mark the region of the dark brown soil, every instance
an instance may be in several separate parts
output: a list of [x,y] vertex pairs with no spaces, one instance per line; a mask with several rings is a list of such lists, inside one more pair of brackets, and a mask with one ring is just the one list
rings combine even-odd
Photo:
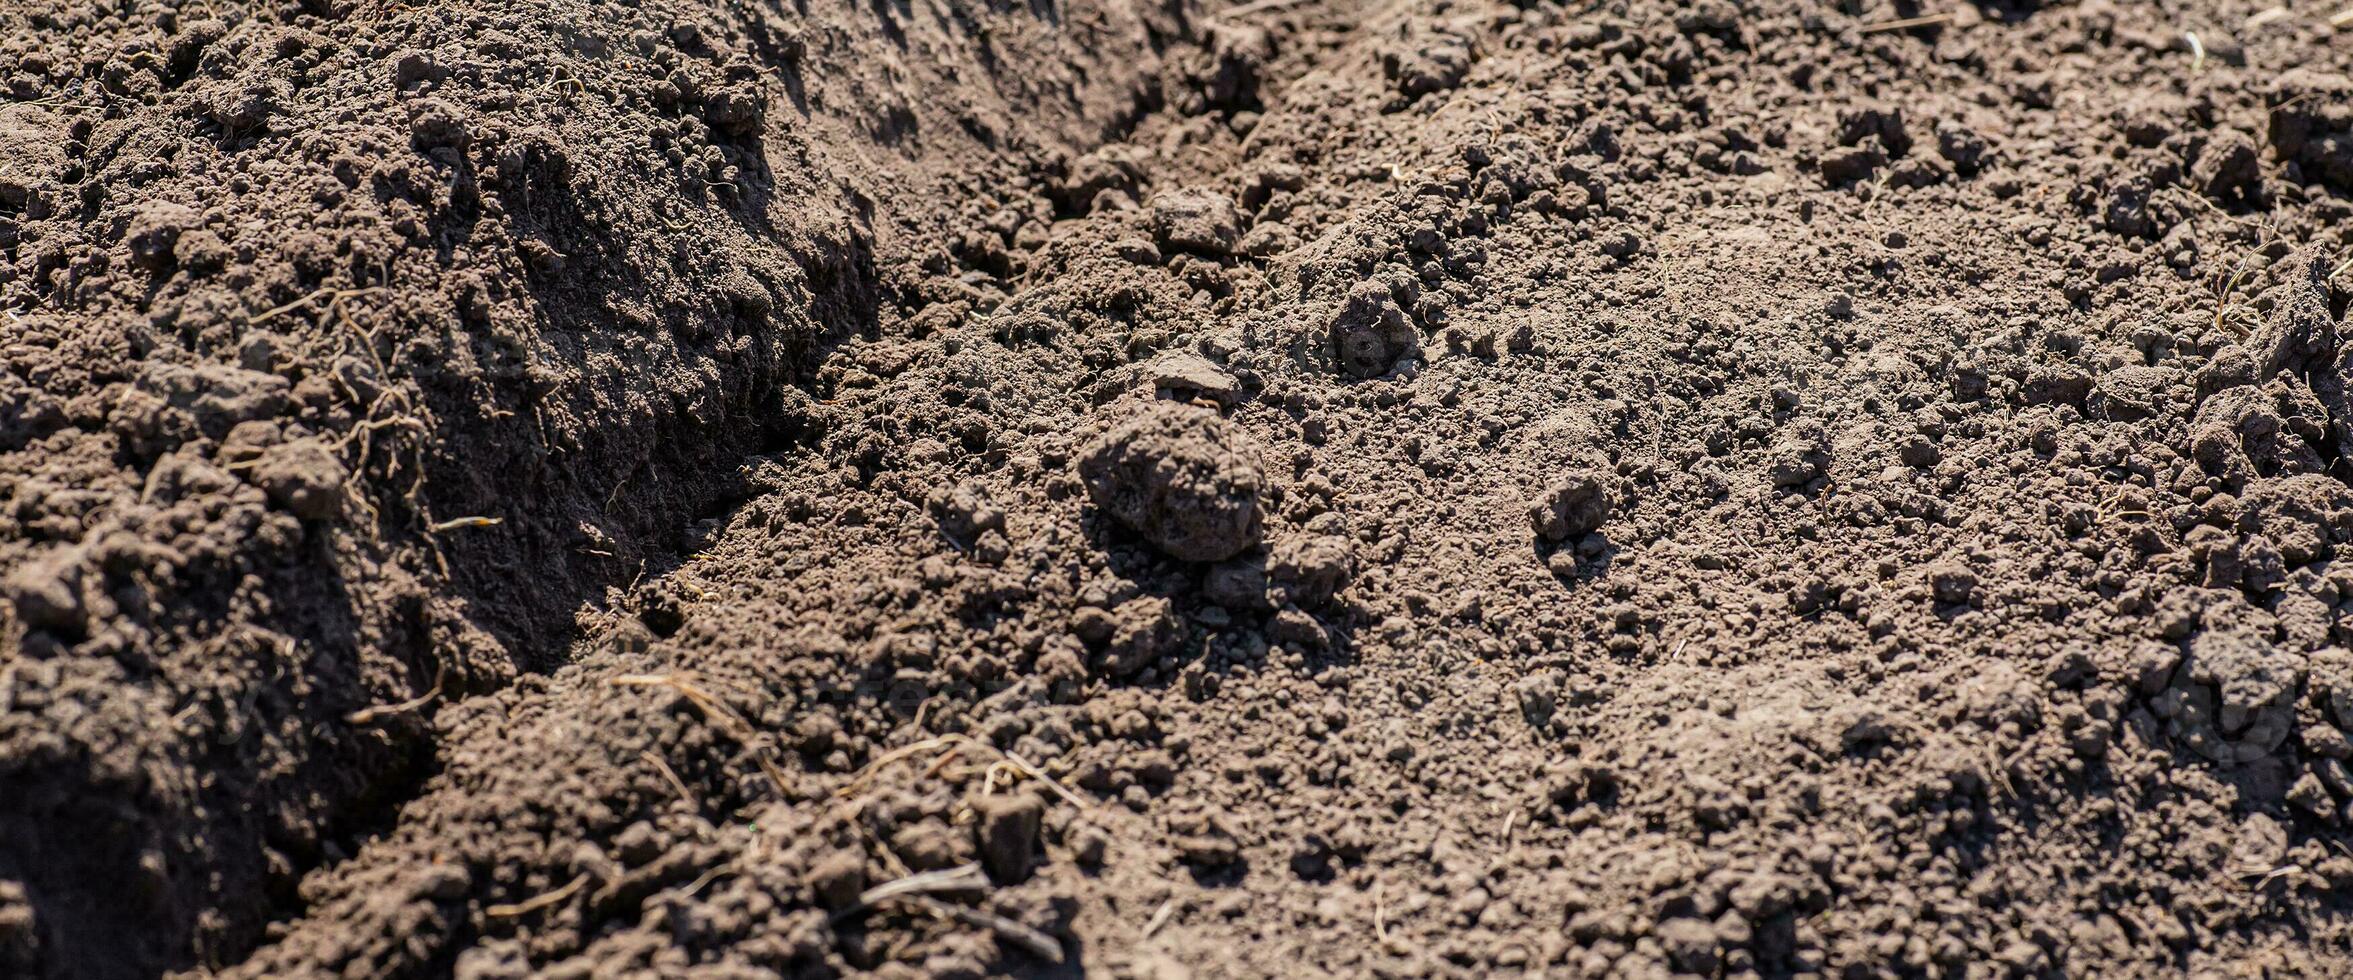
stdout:
[[27,0],[0,13],[0,976],[1938,976],[2353,976],[2353,550],[2353,277],[2353,44],[2310,5],[2229,4],[1323,0],[1270,4],[479,0]]

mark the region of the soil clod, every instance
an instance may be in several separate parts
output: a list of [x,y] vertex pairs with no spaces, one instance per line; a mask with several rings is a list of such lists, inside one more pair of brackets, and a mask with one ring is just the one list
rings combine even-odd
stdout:
[[1232,253],[1241,235],[1240,220],[1232,201],[1224,196],[1198,190],[1177,190],[1155,196],[1151,204],[1154,231],[1161,249],[1192,252],[1213,257],[1222,257]]
[[1391,371],[1399,361],[1417,346],[1417,333],[1386,284],[1368,279],[1352,288],[1341,311],[1329,328],[1330,341],[1341,372],[1348,377],[1360,379],[1378,377]]
[[1018,884],[1029,876],[1045,806],[1043,799],[1031,792],[978,797],[974,802],[976,842],[982,864],[993,880],[1001,884]]
[[1600,529],[1611,513],[1607,481],[1598,471],[1578,469],[1556,477],[1527,507],[1530,526],[1541,540],[1557,544],[1572,541]]
[[1096,507],[1167,554],[1186,561],[1220,561],[1256,544],[1262,534],[1263,516],[1259,498],[1266,481],[1256,457],[1256,448],[1233,424],[1200,407],[1155,401],[1097,438],[1078,459],[1078,470]]

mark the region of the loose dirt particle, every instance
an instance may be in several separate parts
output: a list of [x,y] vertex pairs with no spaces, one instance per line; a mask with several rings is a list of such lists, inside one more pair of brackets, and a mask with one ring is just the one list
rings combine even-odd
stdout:
[[33,628],[79,635],[85,627],[86,615],[81,592],[82,571],[76,557],[66,552],[56,552],[21,565],[9,571],[3,590],[10,601],[17,621]]

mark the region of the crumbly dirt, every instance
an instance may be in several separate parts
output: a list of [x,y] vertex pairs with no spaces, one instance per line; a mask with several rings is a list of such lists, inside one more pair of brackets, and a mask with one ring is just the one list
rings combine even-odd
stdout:
[[27,0],[0,14],[0,976],[1952,976],[2353,976],[2353,551],[2353,278],[2353,44],[2307,4],[1302,0],[1286,3],[333,0]]

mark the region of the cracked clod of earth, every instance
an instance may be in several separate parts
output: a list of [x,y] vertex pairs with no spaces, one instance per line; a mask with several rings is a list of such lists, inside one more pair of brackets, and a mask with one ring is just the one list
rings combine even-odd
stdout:
[[1230,256],[1241,235],[1239,216],[1231,200],[1221,195],[1195,190],[1179,190],[1156,195],[1151,204],[1156,240],[1163,250],[1190,252],[1212,257]]
[[1232,423],[1203,407],[1164,401],[1149,404],[1095,440],[1078,459],[1078,471],[1095,505],[1114,520],[1139,534],[1164,553],[1181,560],[1210,562],[1227,559],[1258,543],[1264,530],[1260,496],[1266,482],[1255,445]]
[[2207,758],[2223,763],[2247,763],[2266,756],[2281,745],[2296,722],[2293,702],[2303,683],[2304,659],[2251,634],[2218,631],[2198,634],[2190,641],[2188,654],[2175,669],[2167,686],[2154,698],[2153,707],[2176,739]]
[[1172,352],[1156,358],[1141,369],[1142,379],[1147,382],[1155,398],[1181,402],[1212,403],[1222,411],[1229,411],[1241,398],[1240,386],[1232,375],[1200,355],[1182,352]]
[[1610,509],[1607,484],[1599,471],[1577,469],[1558,477],[1528,505],[1528,513],[1532,530],[1544,541],[1557,544],[1574,540],[1598,530],[1608,517]]
[[1344,307],[1330,328],[1330,341],[1342,372],[1347,377],[1359,379],[1378,377],[1393,369],[1398,360],[1414,348],[1416,341],[1414,329],[1388,286],[1377,280],[1364,280],[1351,289]]

